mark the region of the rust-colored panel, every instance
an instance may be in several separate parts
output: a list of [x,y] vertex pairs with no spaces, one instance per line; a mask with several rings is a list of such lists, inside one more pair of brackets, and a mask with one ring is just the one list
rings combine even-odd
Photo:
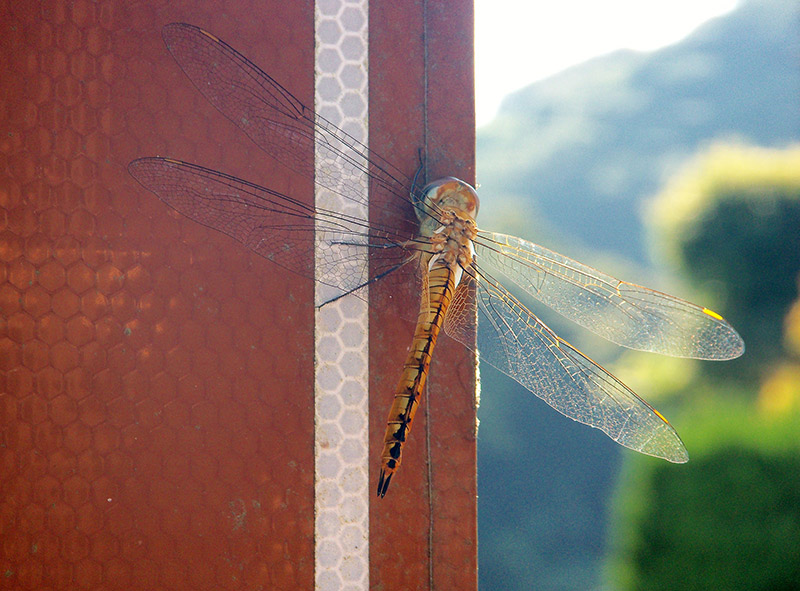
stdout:
[[199,95],[168,54],[160,35],[162,25],[175,21],[195,22],[231,42],[309,104],[313,102],[313,4],[250,1],[144,3],[78,0],[74,2],[4,2],[0,22],[0,82],[2,88],[0,220],[0,587],[13,589],[306,589],[313,588],[313,294],[310,282],[289,278],[233,241],[178,216],[129,177],[126,163],[139,156],[168,155],[202,164],[281,190],[289,185],[311,199],[310,186],[291,180]]
[[[473,354],[444,336],[434,352],[427,395],[404,451],[403,462],[385,498],[372,501],[370,519],[370,581],[376,589],[477,589],[477,511],[475,416],[475,363]],[[472,78],[472,3],[454,1],[424,5],[408,3],[373,3],[370,7],[370,147],[410,174],[417,168],[417,150],[425,150],[428,180],[449,174],[474,183],[474,98]],[[388,407],[413,331],[413,325],[403,318],[415,318],[420,294],[414,289],[413,272],[403,277],[391,278],[371,292],[370,345],[371,405],[370,409],[371,457],[377,458]],[[372,482],[377,482],[377,464],[372,466]],[[425,434],[430,428],[430,446]]]
[[[417,152],[424,144],[424,48],[421,42],[424,20],[423,5],[389,2],[370,6],[370,86],[370,147],[393,162],[399,169],[412,172],[418,164]],[[403,464],[394,477],[387,495],[381,499],[374,497],[370,505],[370,582],[374,589],[428,589],[429,548],[428,533],[430,506],[427,484],[427,466],[425,436],[428,399],[424,399],[403,452]],[[370,459],[370,484],[375,487],[378,476],[378,461],[386,425],[386,418],[414,329],[409,319],[415,319],[420,299],[412,268],[389,276],[370,291]],[[395,68],[395,55],[405,55],[403,69]],[[439,366],[435,355],[434,370]]]

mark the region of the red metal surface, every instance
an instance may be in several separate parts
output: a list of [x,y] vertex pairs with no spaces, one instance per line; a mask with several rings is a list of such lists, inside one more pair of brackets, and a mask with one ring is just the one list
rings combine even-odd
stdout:
[[[374,589],[477,589],[477,506],[475,427],[475,357],[452,339],[441,338],[434,354],[427,394],[404,451],[403,462],[385,498],[372,501],[370,517],[370,581]],[[460,0],[438,3],[421,4],[380,2],[370,4],[370,147],[411,173],[417,167],[417,149],[425,149],[428,181],[448,174],[474,183],[474,97],[472,77],[472,3]],[[413,291],[411,277],[391,278],[371,291],[370,342],[370,427],[371,457],[377,458],[393,389],[413,332],[413,325],[400,318],[415,317],[419,295]],[[371,482],[377,482],[377,462],[372,465]],[[430,425],[430,446],[425,434]]]
[[[280,78],[302,99],[313,102],[313,6],[279,2],[267,10],[261,2],[224,2],[2,2],[0,80],[2,85],[0,242],[0,588],[13,589],[307,589],[313,587],[313,317],[311,285],[304,281],[277,282],[273,266],[226,238],[178,216],[129,178],[125,166],[134,157],[161,154],[191,160],[283,190],[291,180],[273,174],[271,163],[197,93],[167,53],[160,35],[161,25],[176,20],[190,21],[214,31]],[[295,192],[312,196],[307,184],[294,186]]]
[[[285,175],[197,93],[167,53],[160,36],[161,25],[174,21],[194,22],[228,41],[308,104],[313,104],[313,4],[243,1],[136,3],[79,1],[0,4],[0,160],[0,589],[309,589],[313,587],[313,314],[310,282],[277,280],[277,269],[229,239],[178,216],[127,176],[127,162],[142,155],[170,155],[310,198],[309,184]],[[435,354],[427,404],[431,420],[430,466],[426,441],[427,412],[420,411],[402,468],[385,499],[371,501],[370,580],[374,589],[476,588],[476,512],[473,357],[459,345],[442,338]],[[471,6],[468,2],[429,3],[429,14],[413,3],[373,2],[370,8],[370,129],[372,146],[411,173],[417,165],[417,149],[426,146],[430,177],[451,174],[473,181],[472,42]],[[374,291],[370,346],[372,467],[375,471],[388,403],[414,329],[396,317],[419,297],[399,277]]]

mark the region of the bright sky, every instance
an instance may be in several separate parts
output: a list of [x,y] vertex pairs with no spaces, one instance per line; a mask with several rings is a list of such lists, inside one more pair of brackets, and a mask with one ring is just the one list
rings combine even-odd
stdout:
[[531,83],[598,55],[624,48],[648,51],[677,42],[705,21],[734,9],[738,0],[475,0],[476,85],[477,119],[478,127],[490,122],[505,95]]

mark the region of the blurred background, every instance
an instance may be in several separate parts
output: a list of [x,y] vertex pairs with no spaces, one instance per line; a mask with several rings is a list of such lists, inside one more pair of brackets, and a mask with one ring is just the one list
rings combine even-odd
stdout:
[[[481,34],[482,0],[477,1],[478,174],[482,227],[519,235],[622,278],[673,294],[718,311],[738,329],[748,346],[744,357],[727,363],[681,360],[622,350],[535,308],[557,332],[614,373],[668,418],[685,441],[691,460],[676,466],[620,448],[598,431],[570,421],[490,367],[483,365],[479,439],[479,572],[481,589],[594,590],[674,589],[800,590],[800,142],[800,3],[794,0],[695,1],[687,16],[674,15],[691,4],[603,3],[604,16],[563,1],[576,30],[548,20],[547,12],[519,15],[513,5],[496,7],[491,17],[528,25],[529,38],[503,64],[539,80],[505,97],[496,113],[492,96],[482,97],[481,86],[503,93],[503,84],[482,76],[481,55],[491,38]],[[640,30],[638,39],[607,39],[587,49],[570,37],[620,27]],[[533,45],[540,31],[549,29],[553,54],[563,53],[556,42],[575,49],[564,64]],[[658,37],[652,23],[671,16],[681,16],[669,35]]]

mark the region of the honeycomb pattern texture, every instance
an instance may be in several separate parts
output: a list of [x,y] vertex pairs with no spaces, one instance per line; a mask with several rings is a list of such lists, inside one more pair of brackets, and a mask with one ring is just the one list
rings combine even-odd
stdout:
[[314,458],[313,453],[313,289],[309,282],[285,277],[268,263],[222,236],[178,216],[127,176],[126,165],[134,157],[160,154],[185,159],[313,199],[309,185],[274,174],[268,159],[200,97],[169,56],[159,35],[162,24],[187,19],[238,45],[309,103],[313,102],[313,80],[292,73],[313,71],[313,10],[279,2],[267,12],[261,2],[130,2],[98,0],[16,2],[0,1],[0,345],[0,589],[71,589],[308,589],[313,587]]
[[[352,295],[320,308],[316,318],[316,424],[315,447],[316,484],[315,560],[316,588],[321,591],[361,591],[369,588],[368,453],[369,444],[368,403],[368,313],[366,301]],[[316,5],[316,107],[318,113],[363,143],[367,144],[367,1],[349,3],[321,2]],[[338,211],[352,208],[352,204],[335,193],[317,188],[316,203],[323,208]],[[364,209],[347,212],[365,217],[369,213]]]

